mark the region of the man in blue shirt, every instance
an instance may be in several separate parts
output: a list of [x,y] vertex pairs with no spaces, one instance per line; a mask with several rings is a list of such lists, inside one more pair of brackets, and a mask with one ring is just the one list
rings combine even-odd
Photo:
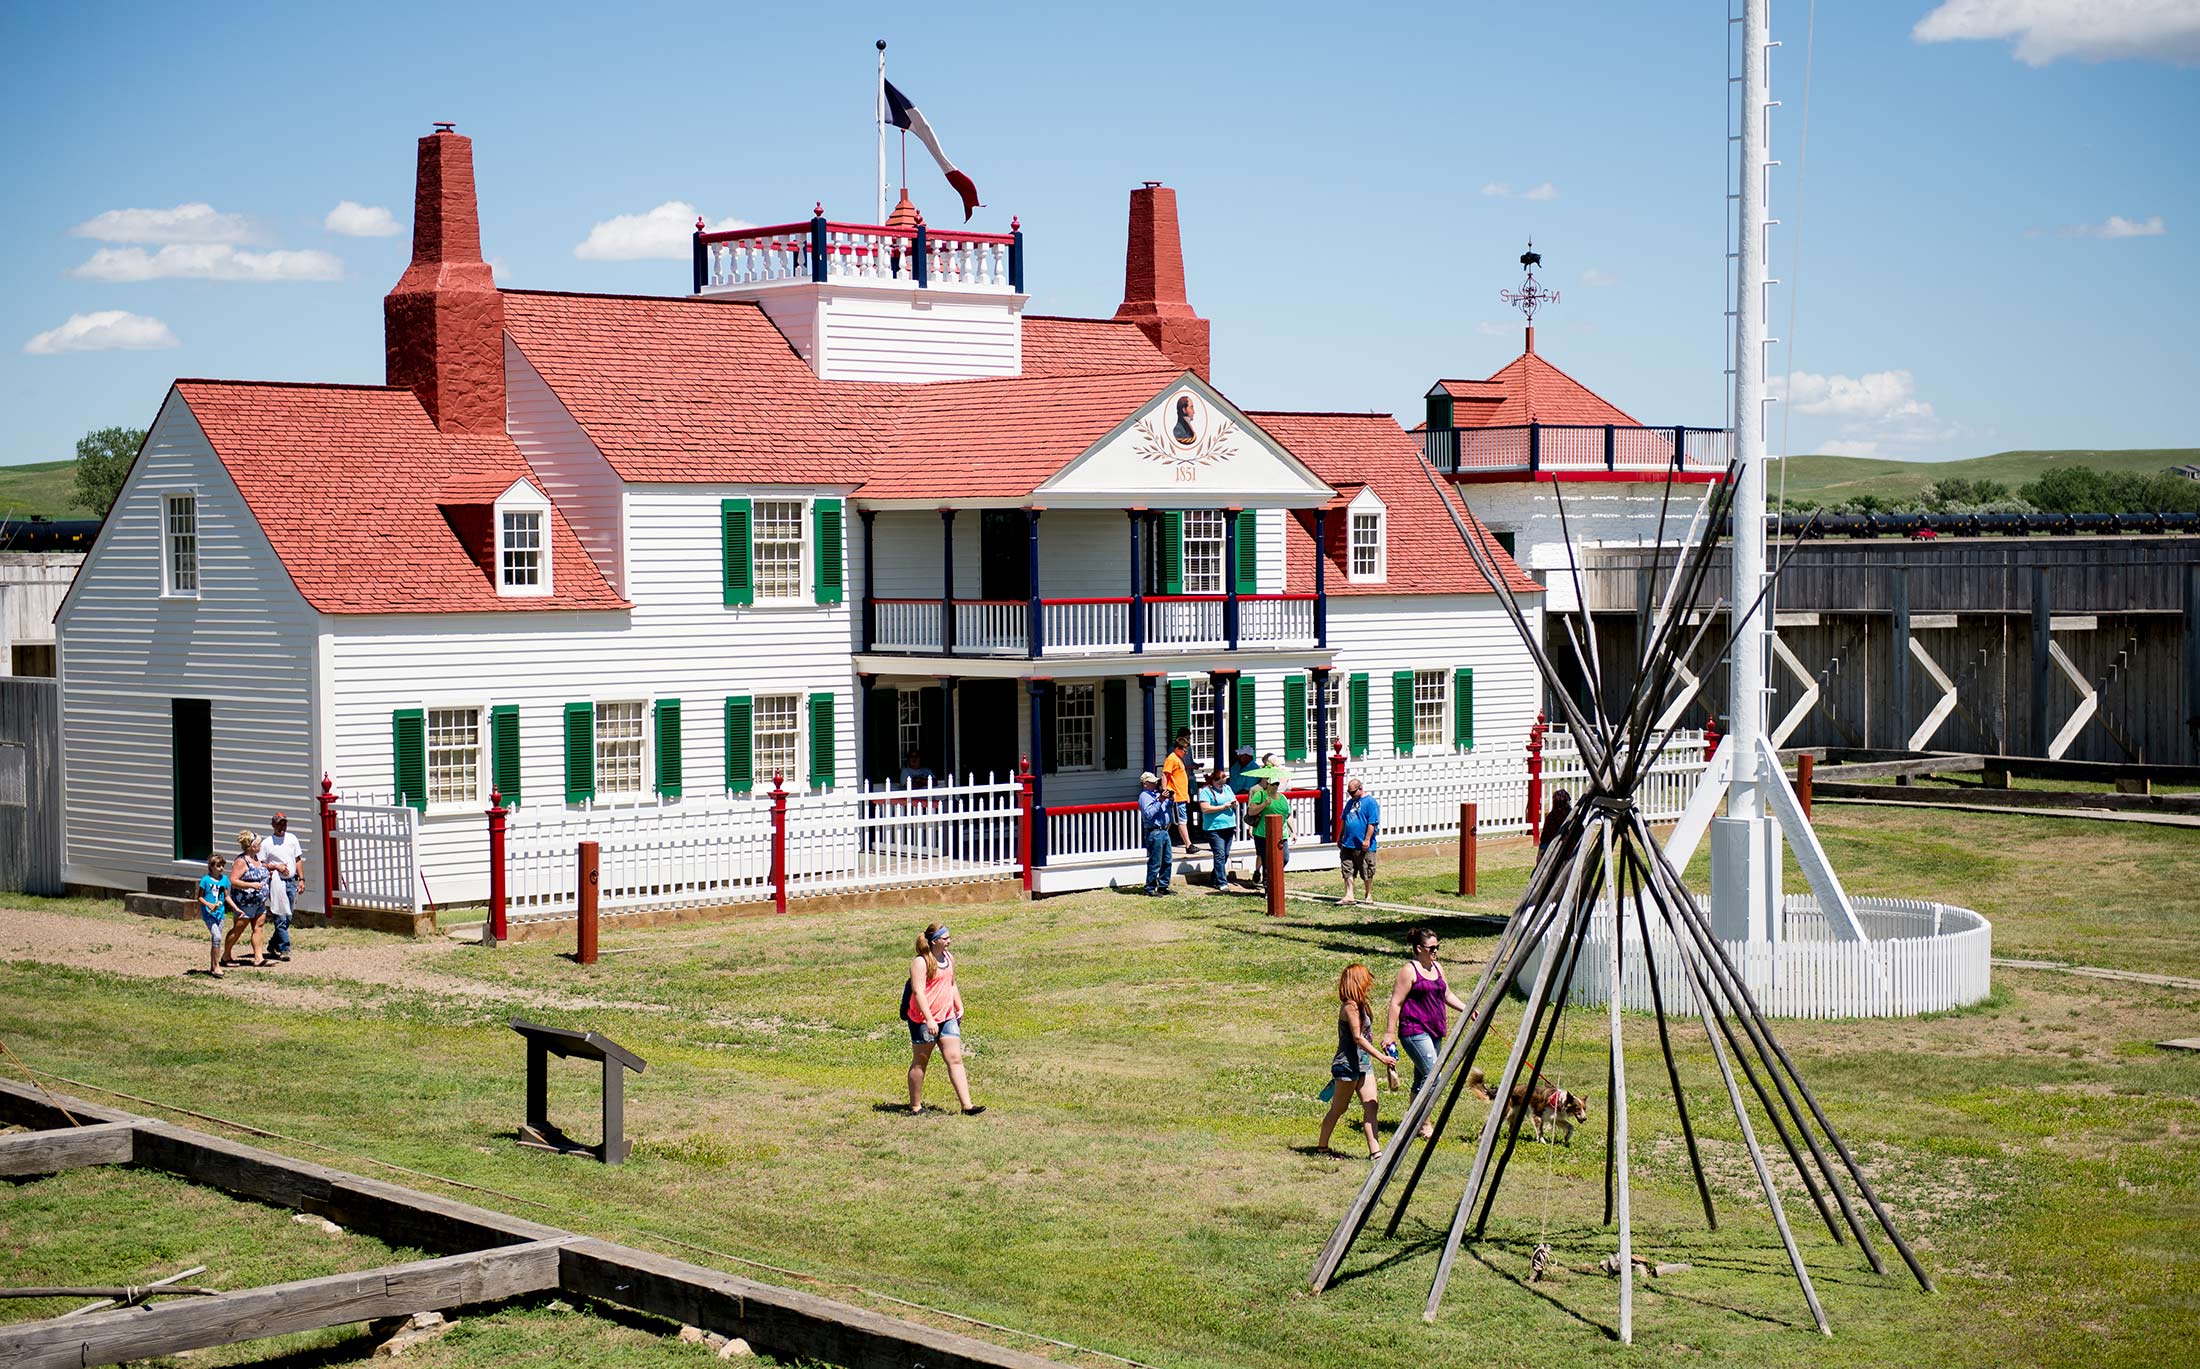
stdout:
[[1361,881],[1360,901],[1371,902],[1379,832],[1380,810],[1377,800],[1366,794],[1361,779],[1354,777],[1347,781],[1340,837],[1340,859],[1344,882],[1343,905],[1354,905],[1353,888],[1355,877]]
[[1228,777],[1228,784],[1233,793],[1247,796],[1258,782],[1248,772],[1253,768],[1255,752],[1252,746],[1242,744],[1234,753],[1233,764]]
[[1137,799],[1142,843],[1146,854],[1147,866],[1144,892],[1151,897],[1171,894],[1172,860],[1171,829],[1176,817],[1171,800],[1159,789],[1159,777],[1149,771],[1141,774],[1141,790]]

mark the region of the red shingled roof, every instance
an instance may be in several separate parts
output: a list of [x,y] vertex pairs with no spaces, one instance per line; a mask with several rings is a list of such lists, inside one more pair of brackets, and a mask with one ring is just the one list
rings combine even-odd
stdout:
[[1525,352],[1485,381],[1445,379],[1436,386],[1455,399],[1454,425],[1461,428],[1522,426],[1530,423],[1640,426],[1638,421],[1605,400],[1536,353]]
[[[1379,414],[1260,412],[1247,415],[1339,492],[1327,506],[1324,554],[1328,559],[1324,590],[1330,594],[1452,594],[1493,592],[1459,539],[1441,496],[1425,475],[1416,444],[1391,416]],[[1382,584],[1351,584],[1346,573],[1346,508],[1363,487],[1372,487],[1386,508],[1387,576]],[[1312,592],[1313,512],[1301,510],[1286,521],[1288,591]],[[1539,593],[1542,587],[1525,573],[1461,503],[1455,507],[1514,592]]]
[[1029,494],[1186,373],[1173,368],[1106,374],[984,379],[913,385],[875,386],[894,414],[892,440],[879,454],[858,494],[863,499],[934,498],[950,490],[958,499],[1018,498]]
[[1126,320],[1076,318],[1025,314],[1022,337],[1022,375],[1028,378],[1048,376],[1158,369],[1183,370],[1160,351],[1136,323]]
[[182,379],[175,384],[298,589],[312,607],[328,613],[614,609],[626,608],[555,508],[551,513],[552,596],[499,597],[486,567],[471,558],[437,501],[448,490],[474,492],[529,475],[527,464],[507,437],[444,434],[434,427],[411,389]]

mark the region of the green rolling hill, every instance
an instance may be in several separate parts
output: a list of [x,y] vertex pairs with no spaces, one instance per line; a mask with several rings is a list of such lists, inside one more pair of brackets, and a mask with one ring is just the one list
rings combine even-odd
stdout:
[[86,519],[92,515],[73,503],[74,459],[0,466],[0,518],[19,519],[41,514],[54,519]]
[[1825,455],[1793,456],[1774,465],[1767,471],[1767,499],[1779,496],[1782,466],[1786,472],[1786,493],[1791,497],[1806,496],[1827,505],[1866,494],[1886,498],[1916,496],[1937,480],[1953,478],[1998,480],[2014,491],[2054,467],[2087,466],[2103,472],[2159,473],[2177,465],[2200,464],[2200,448],[2166,449],[2010,451],[1958,461],[1921,462]]

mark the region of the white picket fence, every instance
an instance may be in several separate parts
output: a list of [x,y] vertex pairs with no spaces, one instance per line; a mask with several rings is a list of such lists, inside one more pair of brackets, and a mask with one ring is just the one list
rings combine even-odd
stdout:
[[[1381,806],[1381,833],[1386,842],[1441,840],[1458,836],[1461,803],[1477,804],[1477,831],[1491,836],[1528,832],[1527,808],[1528,774],[1525,755],[1494,750],[1454,756],[1370,759],[1348,763],[1348,775],[1357,775]],[[1702,732],[1675,729],[1668,744],[1641,779],[1636,798],[1644,817],[1655,824],[1677,821],[1706,763]],[[1573,738],[1564,728],[1551,728],[1543,741],[1542,806],[1546,813],[1557,788],[1580,794],[1588,783],[1588,769]]]
[[[1141,819],[1135,802],[1050,807],[1045,811],[1045,863],[1049,864],[1111,862],[1143,860],[1145,852],[1141,841]],[[1290,841],[1302,845],[1315,841],[1318,796],[1309,790],[1286,790],[1290,811]]]
[[[755,794],[691,799],[662,807],[513,815],[506,832],[507,916],[516,921],[567,919],[578,915],[579,843],[598,842],[598,906],[600,914],[724,906],[774,900],[772,796]],[[894,786],[787,798],[785,850],[788,898],[992,880],[1017,875],[1018,783],[990,780],[959,785],[909,788]]]
[[[1762,1010],[1771,1017],[1813,1019],[1910,1016],[1975,1003],[1990,992],[1991,925],[1983,916],[1969,909],[1935,902],[1879,898],[1853,900],[1869,941],[1836,940],[1814,894],[1786,897],[1781,940],[1760,942],[1720,941],[1720,946]],[[1577,1006],[1601,1006],[1609,999],[1610,921],[1598,917],[1587,931],[1567,1000]],[[1671,932],[1651,918],[1651,948],[1664,1009],[1669,1014],[1694,1015],[1697,1001]],[[1650,1012],[1654,1007],[1637,921],[1629,916],[1622,932],[1621,1005],[1631,1011]],[[1523,979],[1532,977],[1535,955]]]
[[424,887],[419,868],[419,813],[412,806],[339,800],[334,806],[333,834],[336,846],[337,903],[418,914],[424,906]]

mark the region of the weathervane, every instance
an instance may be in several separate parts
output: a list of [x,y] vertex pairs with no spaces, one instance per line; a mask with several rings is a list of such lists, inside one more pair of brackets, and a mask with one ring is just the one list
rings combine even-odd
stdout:
[[1529,325],[1533,324],[1536,312],[1542,305],[1559,303],[1560,291],[1542,287],[1535,276],[1535,268],[1541,264],[1542,256],[1533,249],[1532,237],[1528,243],[1528,249],[1518,258],[1524,270],[1524,283],[1516,290],[1500,290],[1500,299],[1524,312]]

